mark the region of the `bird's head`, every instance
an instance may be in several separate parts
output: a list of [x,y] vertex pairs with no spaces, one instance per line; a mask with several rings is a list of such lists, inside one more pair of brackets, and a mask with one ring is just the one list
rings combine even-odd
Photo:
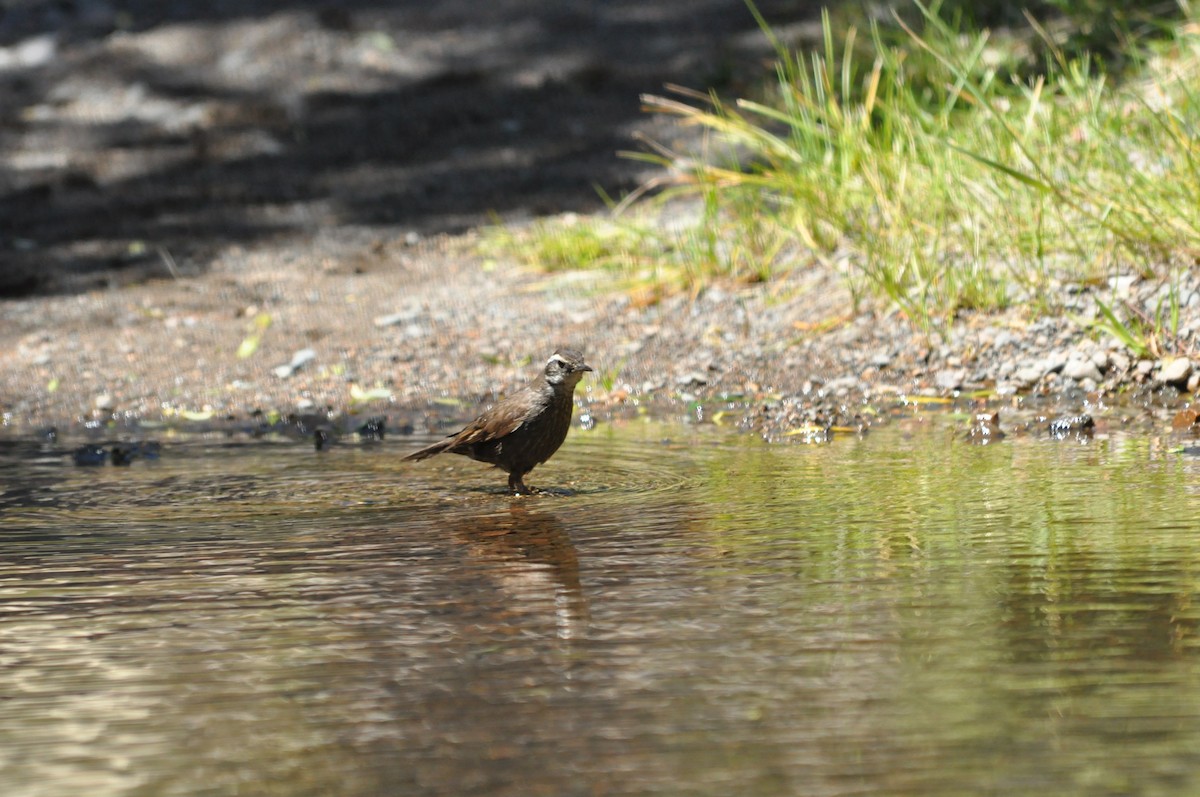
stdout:
[[593,370],[585,361],[581,353],[571,349],[559,349],[548,359],[544,373],[546,382],[552,386],[567,385],[573,389],[581,378],[584,372],[589,372]]

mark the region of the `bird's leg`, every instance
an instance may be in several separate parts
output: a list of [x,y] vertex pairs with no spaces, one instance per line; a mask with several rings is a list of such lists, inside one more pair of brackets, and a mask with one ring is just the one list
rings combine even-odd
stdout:
[[532,492],[525,484],[523,480],[524,473],[514,472],[509,475],[509,490],[515,495],[519,495],[528,494]]

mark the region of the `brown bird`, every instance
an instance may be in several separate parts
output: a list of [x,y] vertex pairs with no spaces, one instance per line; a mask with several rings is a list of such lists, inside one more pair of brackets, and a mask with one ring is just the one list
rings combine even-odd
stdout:
[[509,489],[517,495],[530,492],[522,478],[536,466],[548,460],[563,443],[569,429],[573,410],[573,392],[583,373],[592,371],[580,352],[560,348],[548,360],[543,374],[523,389],[506,397],[486,411],[460,431],[439,442],[406,456],[405,460],[421,460],[443,453],[461,454],[475,460],[493,464],[509,474]]

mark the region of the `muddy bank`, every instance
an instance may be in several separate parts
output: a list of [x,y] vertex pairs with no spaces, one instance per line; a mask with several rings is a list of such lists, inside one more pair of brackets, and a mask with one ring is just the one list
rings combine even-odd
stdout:
[[920,334],[899,314],[853,313],[841,274],[799,269],[768,284],[714,286],[694,296],[677,295],[650,306],[636,306],[625,292],[612,291],[603,272],[548,276],[478,257],[473,234],[412,244],[368,229],[342,227],[287,246],[267,245],[226,253],[201,277],[163,278],[117,289],[9,300],[1,305],[5,422],[20,429],[142,419],[243,425],[267,413],[389,415],[392,426],[433,432],[532,377],[554,346],[568,343],[585,348],[597,372],[578,393],[594,417],[651,407],[708,420],[723,411],[725,420],[781,440],[811,426],[864,427],[883,421],[895,405],[956,397],[959,409],[992,404],[1026,424],[1039,415],[1084,414],[1155,418],[1163,427],[1197,380],[1187,361],[1142,361],[1066,319],[1024,320],[1020,314],[961,319],[944,340]]

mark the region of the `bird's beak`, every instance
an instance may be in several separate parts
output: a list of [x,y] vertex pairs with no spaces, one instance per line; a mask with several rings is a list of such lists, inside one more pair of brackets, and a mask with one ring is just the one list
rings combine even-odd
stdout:
[[585,372],[593,372],[593,368],[585,363],[574,370]]

